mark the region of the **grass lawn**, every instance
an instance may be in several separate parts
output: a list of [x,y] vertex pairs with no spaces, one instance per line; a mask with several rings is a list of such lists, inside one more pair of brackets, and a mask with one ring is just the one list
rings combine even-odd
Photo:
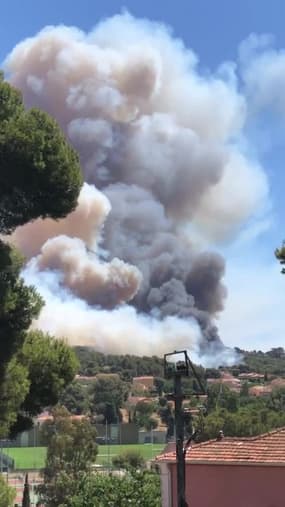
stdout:
[[[154,457],[161,452],[164,447],[164,444],[135,444],[133,445],[104,445],[99,446],[99,450],[96,462],[100,464],[112,463],[112,457],[122,452],[129,451],[139,451],[146,460],[148,460]],[[3,452],[15,460],[15,469],[38,469],[43,468],[46,455],[46,447],[24,447],[22,448],[9,448],[3,449]]]
[[21,448],[7,448],[3,449],[3,453],[9,456],[15,460],[15,469],[38,469],[43,468],[45,460],[46,454],[46,447],[23,447]]

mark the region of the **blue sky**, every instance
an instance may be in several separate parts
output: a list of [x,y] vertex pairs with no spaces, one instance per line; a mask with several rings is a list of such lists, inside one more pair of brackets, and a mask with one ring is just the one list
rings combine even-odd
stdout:
[[[143,1],[129,1],[122,3],[115,0],[96,1],[88,0],[75,1],[59,0],[40,1],[32,0],[11,0],[1,5],[0,34],[0,61],[4,60],[7,55],[18,42],[27,37],[32,36],[45,26],[58,24],[73,25],[88,31],[103,18],[118,14],[124,7],[135,16],[163,22],[172,27],[175,37],[181,38],[187,47],[192,48],[199,58],[199,64],[202,72],[214,71],[223,61],[237,61],[239,44],[252,33],[263,34],[273,34],[275,48],[280,49],[285,48],[285,32],[284,28],[285,4],[283,0],[272,0],[268,2],[257,0],[240,0],[236,3],[225,0],[211,0]],[[240,346],[246,348],[259,348],[268,349],[272,346],[285,345],[284,335],[285,321],[283,310],[285,301],[284,280],[279,273],[279,268],[273,257],[274,248],[279,244],[285,235],[283,218],[285,213],[284,193],[285,115],[266,109],[249,121],[245,131],[246,141],[253,147],[256,157],[264,167],[269,180],[271,208],[262,219],[263,233],[255,234],[251,231],[248,235],[237,238],[233,243],[219,245],[219,249],[225,254],[228,266],[227,279],[229,294],[227,309],[221,320],[222,337],[227,344]]]
[[111,16],[120,12],[122,8],[128,9],[134,16],[143,17],[163,22],[173,27],[174,34],[182,38],[188,46],[192,47],[199,55],[203,64],[207,66],[215,66],[223,60],[236,58],[238,44],[252,32],[263,33],[274,33],[280,46],[285,46],[284,18],[285,14],[285,3],[281,0],[264,1],[256,0],[240,0],[236,2],[224,0],[206,0],[148,1],[137,0],[122,2],[115,0],[83,0],[79,1],[53,0],[38,2],[34,0],[11,0],[1,5],[0,36],[1,43],[0,52],[0,60],[20,39],[32,35],[46,25],[63,23],[67,25],[78,26],[85,30],[89,30],[102,18]]

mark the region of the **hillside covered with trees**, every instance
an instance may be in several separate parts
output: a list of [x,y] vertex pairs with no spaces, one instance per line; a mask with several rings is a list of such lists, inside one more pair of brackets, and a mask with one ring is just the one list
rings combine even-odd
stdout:
[[[122,355],[105,354],[88,347],[75,347],[74,350],[80,363],[79,370],[80,375],[94,376],[98,373],[116,373],[126,380],[137,376],[150,375],[161,377],[163,376],[163,358],[155,356],[150,357],[146,356]],[[241,363],[229,369],[236,375],[246,372],[254,371],[258,373],[276,375],[285,377],[285,351],[282,347],[274,348],[267,352],[259,351],[248,351],[236,348],[241,358]],[[211,368],[205,369],[198,365],[195,365],[201,378],[220,377],[220,369]]]
[[[243,359],[242,363],[229,368],[204,368],[198,365],[196,369],[207,395],[202,396],[196,379],[192,377],[183,379],[183,386],[185,394],[185,425],[190,433],[194,427],[199,428],[201,440],[215,437],[221,428],[229,436],[249,436],[262,433],[285,424],[285,353],[281,347],[268,352],[256,351],[247,352],[237,349]],[[173,405],[169,400],[167,395],[173,391],[173,382],[163,378],[163,359],[156,357],[142,357],[127,355],[106,355],[85,347],[76,347],[75,352],[79,362],[79,378],[69,385],[59,401],[73,413],[78,414],[89,413],[98,422],[110,424],[122,421],[122,413],[128,413],[128,421],[134,422],[142,429],[148,430],[163,426],[167,429],[167,438],[172,438],[174,430],[174,418]],[[142,391],[133,382],[133,378],[143,376],[153,376],[153,387]],[[80,378],[87,379],[81,383]]]

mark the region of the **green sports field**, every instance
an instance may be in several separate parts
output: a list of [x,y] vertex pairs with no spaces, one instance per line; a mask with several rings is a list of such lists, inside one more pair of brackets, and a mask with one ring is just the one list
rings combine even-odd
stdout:
[[[154,457],[161,452],[164,447],[164,444],[136,444],[134,445],[121,445],[99,446],[99,450],[96,463],[101,464],[111,464],[114,456],[125,451],[137,451],[141,453],[145,460],[148,460]],[[46,454],[46,447],[24,447],[22,448],[11,448],[3,449],[3,452],[15,460],[15,469],[38,469],[43,468]]]

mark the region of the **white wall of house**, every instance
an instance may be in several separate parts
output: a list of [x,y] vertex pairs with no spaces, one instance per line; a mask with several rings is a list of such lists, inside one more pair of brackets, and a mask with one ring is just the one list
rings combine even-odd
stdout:
[[159,463],[160,472],[161,490],[162,499],[161,506],[164,507],[172,507],[172,502],[171,481],[171,474],[167,463]]

